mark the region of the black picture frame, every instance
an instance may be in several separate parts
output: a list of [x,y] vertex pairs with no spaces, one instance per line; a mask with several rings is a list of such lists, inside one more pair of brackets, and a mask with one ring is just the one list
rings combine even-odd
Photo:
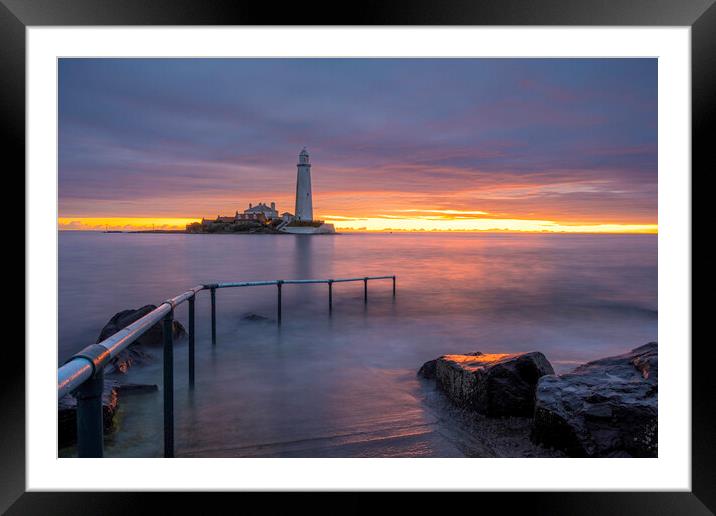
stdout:
[[[716,87],[716,0],[444,0],[366,1],[356,4],[296,2],[278,6],[269,3],[185,0],[0,0],[0,114],[6,178],[25,168],[25,31],[28,26],[132,25],[544,25],[691,26],[692,90],[692,169],[707,168],[715,136],[716,104],[713,100]],[[713,514],[716,510],[716,425],[712,368],[714,354],[708,341],[692,342],[692,492],[586,493],[472,493],[455,497],[453,503],[468,503],[476,510],[489,510],[492,505],[508,511],[517,509],[544,514]],[[53,493],[25,492],[25,351],[7,340],[3,349],[6,366],[9,358],[14,367],[5,367],[0,395],[3,412],[1,427],[0,509],[10,514],[117,514],[127,512],[152,512],[153,503],[162,502],[162,513],[191,510],[196,502],[198,510],[207,511],[207,503],[178,493]],[[374,495],[353,494],[337,494],[310,504],[313,509],[341,508],[340,512],[361,512],[371,505],[384,503]],[[212,500],[213,508],[225,503],[236,510],[252,506],[254,501],[264,505],[271,496],[271,510],[261,512],[284,512],[273,494],[243,494],[240,506],[225,498],[236,494],[219,494],[225,500]],[[305,495],[293,494],[280,502],[292,510],[305,503]],[[411,493],[409,502],[425,507],[425,496]]]

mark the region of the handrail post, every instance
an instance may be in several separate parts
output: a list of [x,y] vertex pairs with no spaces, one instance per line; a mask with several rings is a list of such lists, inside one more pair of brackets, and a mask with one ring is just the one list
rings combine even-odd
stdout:
[[394,274],[392,277],[392,294],[394,298],[396,295],[396,277]]
[[364,278],[364,304],[367,304],[368,282],[368,278]]
[[189,331],[188,353],[189,353],[188,359],[189,371],[189,385],[193,390],[195,383],[195,294],[188,299],[188,305],[189,317],[188,321]]
[[212,286],[210,290],[211,302],[211,326],[212,346],[216,346],[216,288]]
[[329,291],[328,291],[329,311],[329,315],[332,314],[332,297],[333,299],[332,290],[333,281],[331,278],[328,282]]
[[173,338],[172,334],[173,326],[173,308],[165,317],[163,321],[163,379],[164,401],[164,456],[169,458],[174,456],[174,428],[173,405]]
[[77,429],[77,452],[79,458],[103,458],[103,410],[102,397],[104,384],[103,379],[103,369],[99,368],[96,373],[82,384],[76,391],[77,407],[76,415]]
[[277,323],[280,327],[282,320],[282,288],[283,280],[278,280],[277,283]]

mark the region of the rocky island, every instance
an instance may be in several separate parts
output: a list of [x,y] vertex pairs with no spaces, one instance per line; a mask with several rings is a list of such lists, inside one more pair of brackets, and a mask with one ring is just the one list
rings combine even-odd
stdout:
[[260,203],[255,206],[250,203],[248,208],[241,213],[237,210],[233,216],[223,216],[219,215],[214,219],[206,219],[202,218],[201,222],[194,222],[186,226],[186,233],[253,233],[276,234],[282,233],[311,235],[316,234],[335,234],[335,229],[333,225],[322,220],[313,219],[311,172],[310,156],[304,147],[299,155],[297,167],[295,214],[287,212],[279,214],[274,201],[269,204]]

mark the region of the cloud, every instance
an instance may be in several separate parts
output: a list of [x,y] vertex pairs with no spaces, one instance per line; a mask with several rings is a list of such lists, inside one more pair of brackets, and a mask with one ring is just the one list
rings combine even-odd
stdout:
[[370,217],[400,214],[401,210],[487,212],[490,217],[530,217],[548,220],[654,223],[656,219],[657,152],[656,115],[656,60],[650,59],[359,59],[219,59],[213,60],[60,59],[59,208],[61,216],[104,217],[200,217],[232,212],[252,202],[276,200],[281,210],[292,211],[296,154],[306,144],[312,153],[316,211],[347,217]]

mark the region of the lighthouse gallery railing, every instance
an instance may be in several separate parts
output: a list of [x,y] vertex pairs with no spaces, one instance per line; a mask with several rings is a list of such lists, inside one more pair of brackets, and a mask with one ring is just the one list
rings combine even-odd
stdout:
[[173,396],[173,344],[172,331],[175,308],[187,300],[189,310],[188,333],[189,373],[189,387],[194,388],[195,368],[195,295],[202,290],[209,290],[211,298],[211,334],[212,346],[216,346],[216,289],[228,288],[277,285],[277,325],[282,323],[282,287],[287,284],[328,284],[329,314],[333,309],[333,283],[362,281],[364,285],[364,304],[368,298],[368,280],[392,279],[392,295],[396,295],[396,275],[353,278],[327,279],[309,279],[214,283],[197,286],[160,304],[157,308],[103,341],[89,346],[72,356],[69,361],[58,369],[57,393],[59,399],[73,391],[77,399],[77,452],[79,457],[103,457],[103,416],[102,412],[103,372],[112,359],[157,323],[163,321],[163,381],[164,403],[164,457],[174,457]]

